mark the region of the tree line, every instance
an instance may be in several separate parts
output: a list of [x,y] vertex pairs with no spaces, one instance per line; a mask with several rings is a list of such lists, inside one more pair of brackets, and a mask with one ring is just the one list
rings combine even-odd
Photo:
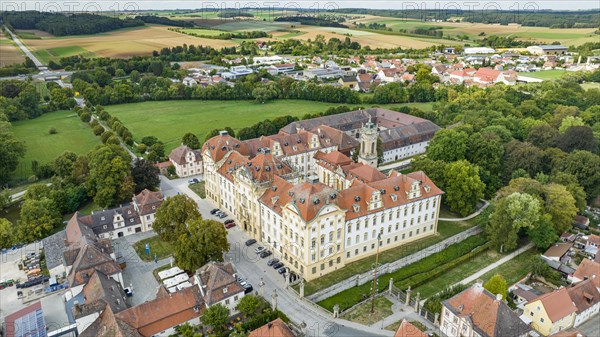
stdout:
[[144,21],[136,19],[121,19],[103,15],[99,15],[84,13],[64,13],[29,11],[23,11],[19,12],[11,11],[2,13],[2,19],[11,26],[16,29],[36,29],[44,31],[56,36],[94,34],[128,27],[143,26]]

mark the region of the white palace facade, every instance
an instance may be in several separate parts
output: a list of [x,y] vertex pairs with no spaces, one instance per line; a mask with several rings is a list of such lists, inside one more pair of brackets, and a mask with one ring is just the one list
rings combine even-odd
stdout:
[[[381,251],[397,248],[406,243],[436,234],[442,191],[422,172],[402,174],[395,171],[385,174],[377,170],[377,125],[369,119],[359,131],[359,138],[327,125],[312,126],[310,130],[298,129],[292,134],[282,130],[279,134],[240,142],[225,132],[207,141],[202,147],[206,196],[216,207],[226,210],[249,235],[263,244],[293,272],[306,280],[312,280],[342,267],[347,263],[375,254],[378,247]],[[361,145],[357,163],[349,157]]]

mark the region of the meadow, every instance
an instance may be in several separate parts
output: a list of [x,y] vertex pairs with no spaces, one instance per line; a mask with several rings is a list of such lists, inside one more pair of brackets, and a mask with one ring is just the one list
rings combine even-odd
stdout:
[[545,70],[537,72],[534,72],[520,73],[521,76],[536,78],[544,80],[552,80],[561,78],[561,76],[568,72],[565,70],[556,69],[552,70]]
[[[177,101],[147,102],[106,106],[106,110],[112,115],[119,118],[133,134],[136,141],[140,141],[143,136],[155,136],[164,143],[167,153],[179,145],[183,135],[188,132],[194,132],[202,141],[209,131],[229,126],[236,131],[244,127],[250,126],[265,119],[272,119],[279,116],[289,115],[301,118],[304,114],[322,112],[331,107],[339,106],[341,104],[296,100],[278,100],[264,104],[258,104],[253,101],[213,101],[183,100]],[[404,104],[388,105],[384,107],[408,105],[424,109],[431,109],[431,103],[416,103],[412,104]]]
[[[17,138],[25,142],[26,148],[26,154],[21,160],[17,169],[14,174],[14,178],[27,178],[33,174],[31,170],[31,161],[36,160],[41,164],[49,163],[55,159],[55,157],[65,151],[72,151],[78,154],[84,154],[100,143],[100,139],[94,135],[88,125],[80,121],[77,115],[70,111],[59,111],[45,114],[37,118],[29,120],[12,122],[13,127],[12,130]],[[57,130],[57,134],[49,134],[49,130],[52,126]]]
[[25,59],[20,49],[15,45],[13,41],[12,41],[5,36],[4,37],[4,33],[0,31],[0,68],[7,65],[23,63]]

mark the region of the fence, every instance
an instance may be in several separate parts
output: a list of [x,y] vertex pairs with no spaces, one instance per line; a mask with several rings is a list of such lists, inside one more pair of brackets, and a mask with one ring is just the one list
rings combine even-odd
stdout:
[[[471,236],[481,233],[482,229],[479,227],[474,227],[455,235],[443,241],[395,261],[387,264],[380,265],[378,269],[378,275],[382,275],[394,272],[399,269],[440,251],[446,248],[450,245],[460,242]],[[313,302],[318,302],[335,295],[343,291],[373,281],[373,269],[366,272],[347,279],[329,287],[321,290],[306,297]]]

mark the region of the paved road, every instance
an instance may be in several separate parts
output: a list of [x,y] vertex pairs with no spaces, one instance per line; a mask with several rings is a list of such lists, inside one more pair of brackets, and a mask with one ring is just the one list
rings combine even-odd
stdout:
[[469,220],[477,216],[484,210],[489,206],[489,202],[483,199],[479,199],[485,204],[475,212],[463,218],[446,218],[440,217],[439,220],[444,221],[454,222],[458,222],[462,221]]
[[15,35],[12,31],[11,32],[5,24],[4,26],[5,30],[10,34],[13,40],[19,47],[24,53],[25,55],[31,59],[38,68],[38,69],[43,70],[44,64],[34,55],[29,50],[19,39],[16,34]]
[[[277,307],[281,310],[293,321],[298,324],[305,324],[305,330],[306,336],[356,337],[381,336],[394,336],[392,331],[382,331],[377,327],[368,327],[341,319],[334,319],[322,309],[300,299],[291,291],[286,288],[285,279],[272,268],[266,265],[267,259],[261,259],[253,252],[257,244],[247,248],[244,243],[249,238],[243,230],[238,227],[228,230],[228,237],[231,247],[230,252],[225,255],[225,260],[233,262],[240,275],[248,280],[253,286],[256,292],[260,292],[259,284],[261,280],[265,283],[261,294],[269,301],[276,290],[277,296]],[[170,180],[161,175],[161,189],[166,196],[172,196],[182,193],[187,195],[197,202],[199,211],[205,219],[222,220],[210,215],[210,210],[214,208],[208,201],[200,198],[192,191],[188,187],[187,181],[190,177],[180,179]]]

